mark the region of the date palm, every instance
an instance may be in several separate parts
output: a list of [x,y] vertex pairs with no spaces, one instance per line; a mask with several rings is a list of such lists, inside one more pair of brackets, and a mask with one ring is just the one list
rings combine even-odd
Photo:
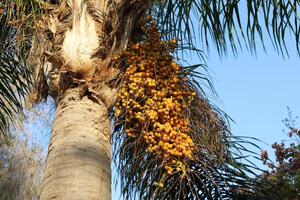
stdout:
[[[121,68],[115,67],[113,58],[133,43],[144,41],[145,35],[142,28],[146,14],[151,14],[156,20],[163,39],[175,39],[179,40],[178,49],[195,51],[202,57],[202,52],[197,47],[195,37],[197,31],[206,48],[210,45],[209,40],[213,41],[220,53],[225,53],[229,45],[237,53],[237,44],[255,50],[258,37],[264,45],[263,27],[267,32],[276,49],[285,54],[285,35],[289,30],[295,37],[296,47],[299,51],[299,22],[298,13],[300,1],[254,0],[241,1],[193,0],[188,1],[166,0],[159,1],[143,0],[77,0],[43,1],[39,0],[19,1],[5,1],[1,4],[6,12],[17,13],[11,19],[20,31],[15,38],[22,38],[19,43],[29,40],[31,48],[27,63],[35,72],[35,85],[31,100],[37,102],[50,96],[56,101],[56,116],[53,126],[40,198],[44,200],[49,199],[111,199],[111,135],[109,114],[117,99],[118,86],[123,74]],[[256,183],[249,176],[254,166],[249,166],[240,162],[241,156],[239,152],[246,149],[241,145],[245,141],[230,134],[226,124],[226,116],[211,105],[196,80],[207,78],[197,72],[195,65],[185,68],[193,88],[198,92],[195,108],[191,110],[191,118],[195,124],[191,127],[202,127],[202,129],[194,129],[196,141],[202,146],[201,163],[189,163],[196,175],[183,180],[171,179],[163,189],[154,189],[154,180],[161,173],[151,170],[158,165],[147,159],[146,152],[141,149],[134,148],[130,140],[124,136],[124,124],[117,124],[113,135],[114,151],[121,175],[124,198],[154,199],[221,199],[232,198],[235,188],[242,188],[251,193],[251,185]],[[210,150],[209,145],[202,143],[204,136],[210,137],[209,143],[213,150],[214,142],[218,142],[227,150],[222,153]],[[246,7],[247,15],[245,19],[239,15],[242,6]],[[223,157],[222,162],[212,162],[212,157]],[[196,22],[199,26],[199,32],[195,26]],[[201,109],[196,109],[198,105]]]

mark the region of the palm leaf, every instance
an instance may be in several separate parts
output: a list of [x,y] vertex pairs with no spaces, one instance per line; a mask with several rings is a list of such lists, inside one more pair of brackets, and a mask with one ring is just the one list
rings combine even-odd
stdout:
[[16,44],[16,29],[8,24],[10,19],[10,17],[6,9],[2,14],[0,18],[0,37],[1,41],[0,48],[0,141],[8,139],[7,135],[9,126],[12,125],[16,115],[18,113],[20,114],[22,109],[22,105],[21,101],[28,91],[30,83],[30,74],[23,61],[22,56],[18,50]]
[[[258,190],[254,194],[254,186],[259,184],[255,177],[259,168],[253,164],[249,158],[258,154],[247,149],[248,144],[259,149],[253,142],[244,138],[231,136],[227,123],[231,120],[226,114],[210,103],[204,85],[214,92],[211,82],[206,73],[205,65],[194,65],[181,68],[178,78],[187,80],[175,86],[180,87],[184,90],[193,91],[195,95],[193,101],[185,100],[181,103],[186,105],[186,109],[182,109],[179,117],[187,117],[189,121],[189,130],[188,135],[195,146],[192,157],[184,158],[172,153],[164,157],[165,150],[160,147],[154,152],[148,149],[149,142],[143,139],[147,131],[152,134],[156,142],[149,144],[155,146],[159,142],[166,141],[177,144],[171,140],[163,139],[163,133],[155,135],[153,120],[146,117],[140,121],[135,118],[126,117],[132,112],[147,113],[143,108],[143,102],[147,102],[147,98],[153,100],[153,108],[145,105],[144,109],[155,109],[155,102],[143,82],[138,84],[138,88],[144,88],[144,98],[138,98],[140,109],[129,103],[134,100],[134,95],[127,97],[125,91],[120,93],[121,100],[116,108],[117,117],[115,121],[115,129],[113,135],[113,147],[114,158],[121,180],[122,193],[125,199],[211,199],[232,199],[239,191],[244,190],[248,195],[264,197],[267,193]],[[139,71],[137,66],[141,66],[140,61],[151,64],[144,67],[150,70],[154,66],[156,84],[159,85],[154,89],[161,90],[161,81],[170,78],[163,75],[167,70],[159,70],[170,65],[171,60],[166,58],[172,58],[166,49],[170,42],[158,42],[158,34],[153,33],[154,28],[151,24],[151,32],[146,30],[147,34],[146,40],[137,45],[132,45],[127,52],[122,53],[119,61],[123,68],[130,66],[139,74],[144,73]],[[125,74],[126,81],[135,80],[127,75],[134,72],[129,69]],[[164,123],[162,117],[158,117],[156,123]],[[181,131],[174,127],[176,137],[182,137],[175,131]],[[166,166],[173,169],[170,173],[165,170]],[[181,141],[181,145],[186,145],[185,141]],[[154,45],[150,47],[143,47],[150,44]],[[127,85],[120,86],[123,90]],[[170,95],[172,90],[165,92]],[[168,115],[174,116],[174,111]],[[167,163],[171,158],[172,164]],[[175,91],[182,91],[178,87]],[[148,50],[146,55],[144,48]],[[134,137],[130,136],[133,131]],[[179,122],[171,126],[176,126]],[[153,64],[154,59],[157,63]]]
[[182,43],[188,43],[193,49],[200,42],[196,39],[199,35],[202,43],[205,48],[209,48],[213,42],[220,54],[226,53],[230,46],[234,53],[243,46],[254,51],[257,49],[257,41],[260,41],[264,48],[265,35],[264,32],[266,32],[276,50],[282,54],[288,53],[285,40],[290,39],[290,33],[293,38],[298,53],[300,52],[299,45],[300,37],[299,33],[300,29],[298,12],[300,4],[300,0],[291,0],[287,1],[279,0],[248,0],[244,1],[236,0],[190,0],[188,1],[166,0],[155,1],[152,9],[152,13],[160,26],[161,31],[166,34],[166,39],[175,38],[180,39]]

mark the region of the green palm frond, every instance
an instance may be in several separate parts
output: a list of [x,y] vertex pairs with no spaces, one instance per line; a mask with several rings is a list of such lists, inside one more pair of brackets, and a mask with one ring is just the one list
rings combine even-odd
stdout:
[[30,83],[30,74],[25,65],[23,61],[21,53],[17,50],[16,41],[16,29],[8,24],[9,22],[9,17],[7,12],[4,12],[0,17],[0,41],[1,39],[0,48],[0,141],[4,141],[8,139],[7,135],[9,126],[11,125],[15,118],[16,114],[21,112],[22,106],[21,102],[26,93],[28,92]]
[[[32,77],[31,71],[28,66],[28,58],[33,39],[36,31],[35,25],[42,15],[44,11],[43,9],[49,0],[5,0],[0,2],[0,37],[1,41],[0,48],[0,121],[0,139],[8,139],[7,135],[9,126],[11,126],[17,114],[22,114],[22,101],[24,100],[24,96],[28,93],[31,85]],[[54,0],[53,0],[52,3],[58,3]]]
[[257,40],[261,42],[264,47],[264,32],[267,32],[276,50],[282,54],[289,53],[286,44],[286,39],[290,40],[291,34],[295,42],[299,54],[300,50],[300,33],[299,18],[300,0],[247,0],[243,1],[239,0],[184,0],[180,1],[174,0],[163,0],[161,1],[155,1],[152,12],[159,24],[161,29],[167,38],[176,38],[181,39],[181,42],[187,44],[193,48],[199,43],[196,38],[200,35],[201,41],[206,48],[210,47],[212,41],[219,53],[225,53],[230,46],[234,53],[244,45],[251,50],[256,50],[257,46]]
[[[195,95],[192,101],[181,102],[187,106],[181,110],[182,116],[189,118],[189,130],[188,135],[195,146],[192,157],[180,159],[178,155],[170,154],[163,158],[165,150],[159,146],[157,153],[153,153],[149,150],[147,141],[144,141],[144,133],[150,130],[154,132],[151,120],[145,114],[145,120],[140,121],[127,117],[130,112],[135,112],[145,113],[146,111],[138,108],[136,109],[130,104],[119,113],[120,106],[116,108],[117,118],[115,118],[115,129],[113,135],[113,150],[114,158],[121,180],[121,186],[124,199],[143,199],[147,200],[156,199],[168,200],[179,199],[193,200],[200,199],[232,199],[242,191],[249,196],[262,197],[269,195],[264,191],[254,190],[259,183],[255,178],[256,174],[260,169],[252,163],[249,157],[258,156],[255,152],[248,150],[248,146],[260,148],[247,138],[233,136],[228,129],[230,119],[227,115],[211,103],[203,86],[207,85],[210,90],[214,91],[212,84],[205,71],[205,65],[195,65],[181,68],[178,78],[188,80],[175,87],[188,88],[189,91],[193,91]],[[147,63],[148,59],[155,67],[155,79],[158,86],[153,88],[161,90],[160,79],[160,68],[167,66],[170,60],[159,63],[166,57],[174,58],[165,52],[167,42],[162,42],[160,47],[157,42],[158,36],[154,37],[151,33],[146,35],[146,40],[138,45],[134,45],[124,53],[125,57],[121,56],[119,62],[123,67],[134,66],[139,66],[139,61]],[[148,98],[152,98],[142,84],[138,83],[138,88],[144,88],[145,97],[136,100],[142,105]],[[167,141],[175,145],[172,141],[163,137],[161,133],[151,137],[161,142]],[[150,49],[145,53],[142,46],[147,44],[154,44]],[[134,94],[118,104],[125,104],[134,98]],[[175,126],[180,122],[173,126],[176,137],[179,141],[180,134]],[[170,173],[166,173],[166,166],[173,169]],[[145,108],[156,110],[155,105]],[[150,70],[151,66],[145,64],[145,68]],[[164,123],[159,116],[157,122]],[[136,68],[136,74],[142,73]],[[180,145],[187,145],[182,140]],[[170,157],[172,164],[167,164]],[[162,57],[157,56],[157,50]],[[156,58],[157,64],[152,63]],[[164,77],[164,81],[171,77]],[[131,137],[132,131],[135,135]],[[170,116],[175,114],[170,112]],[[147,127],[141,129],[138,127]],[[171,94],[168,90],[166,93]]]
[[[131,138],[126,137],[122,124],[117,124],[113,137],[114,149],[114,157],[121,180],[121,186],[124,199],[171,199],[169,200],[178,199],[235,199],[242,191],[247,197],[260,198],[269,198],[267,191],[260,190],[258,185],[262,184],[256,178],[256,173],[262,170],[252,163],[249,158],[258,155],[247,148],[251,147],[258,148],[252,140],[254,138],[245,138],[237,136],[233,136],[228,130],[224,121],[228,117],[224,114],[223,116],[218,110],[214,111],[214,107],[205,100],[200,100],[200,102],[206,105],[206,109],[201,109],[201,114],[197,109],[191,112],[191,116],[199,119],[191,119],[191,121],[202,123],[203,129],[197,127],[197,125],[192,125],[193,129],[191,136],[200,150],[195,156],[200,159],[190,161],[187,167],[189,168],[186,175],[179,173],[169,176],[165,175],[164,168],[159,163],[158,158],[146,153],[146,148],[138,144]],[[214,114],[218,122],[210,123],[209,115]],[[156,183],[162,181],[164,184],[162,188],[157,187]],[[213,137],[221,137],[219,139]]]
[[[199,130],[191,133],[193,139],[202,150],[196,155],[199,159],[189,162],[187,175],[183,175],[178,173],[170,177],[164,174],[164,167],[160,166],[156,157],[145,153],[146,149],[136,143],[131,139],[125,136],[122,125],[116,127],[113,137],[115,158],[118,167],[118,171],[121,178],[121,186],[124,199],[171,199],[185,199],[189,200],[204,199],[234,199],[242,190],[247,197],[260,198],[267,198],[269,194],[265,191],[259,190],[259,186],[254,190],[255,186],[262,184],[254,178],[257,172],[261,170],[247,159],[256,155],[245,147],[246,145],[251,146],[256,146],[247,138],[232,136],[225,126],[219,144],[213,143],[209,144],[210,140],[215,142],[220,140],[208,138],[218,135],[213,126],[207,125],[206,130]],[[208,121],[207,115],[212,114],[208,111],[202,110],[202,117],[203,123]],[[159,181],[164,183],[162,189],[156,186]],[[226,148],[224,152],[219,148]],[[224,121],[219,117],[220,123]]]

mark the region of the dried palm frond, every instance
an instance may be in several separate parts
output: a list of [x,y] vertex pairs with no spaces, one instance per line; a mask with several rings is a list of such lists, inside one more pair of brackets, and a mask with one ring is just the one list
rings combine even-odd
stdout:
[[0,140],[7,139],[8,127],[14,123],[12,123],[16,117],[17,114],[22,117],[22,109],[24,98],[29,92],[32,85],[32,68],[29,67],[29,60],[30,50],[32,46],[32,40],[35,36],[36,32],[36,24],[47,6],[47,1],[35,0],[5,0],[0,2],[0,36],[1,40],[0,49],[0,67],[1,65],[0,74],[1,78],[0,89],[0,102],[1,106],[0,113]]
[[0,48],[0,147],[2,142],[8,140],[8,135],[7,135],[9,126],[12,125],[17,114],[21,114],[22,106],[22,100],[29,90],[30,84],[31,84],[30,80],[30,73],[26,66],[22,57],[22,52],[19,51],[16,46],[16,32],[15,28],[8,24],[8,14],[4,12],[0,17],[0,41],[1,39]]

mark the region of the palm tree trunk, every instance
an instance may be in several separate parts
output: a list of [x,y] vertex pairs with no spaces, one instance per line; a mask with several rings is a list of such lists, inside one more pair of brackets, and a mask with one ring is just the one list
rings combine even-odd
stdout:
[[[52,34],[41,34],[41,41],[47,41],[41,57],[45,57],[46,62],[42,61],[44,67],[39,68],[41,74],[37,86],[41,99],[49,94],[58,101],[56,117],[52,130],[52,134],[47,157],[43,183],[40,196],[40,200],[111,200],[111,150],[108,114],[108,107],[112,106],[116,97],[116,88],[108,84],[117,77],[119,69],[111,66],[111,57],[126,47],[131,38],[133,30],[140,26],[136,24],[144,15],[148,4],[143,1],[118,0],[114,3],[107,0],[62,0],[58,5],[48,10],[47,18],[42,19]],[[88,92],[80,89],[83,85],[88,88]],[[100,101],[87,97],[92,96]]]
[[81,97],[79,88],[66,91],[64,96],[59,102],[57,107],[56,118],[53,126],[46,164],[44,180],[40,196],[40,200],[47,200],[51,199],[62,200],[111,200],[111,171],[110,167],[111,155],[110,135],[107,108],[102,102],[97,102],[85,96]]

